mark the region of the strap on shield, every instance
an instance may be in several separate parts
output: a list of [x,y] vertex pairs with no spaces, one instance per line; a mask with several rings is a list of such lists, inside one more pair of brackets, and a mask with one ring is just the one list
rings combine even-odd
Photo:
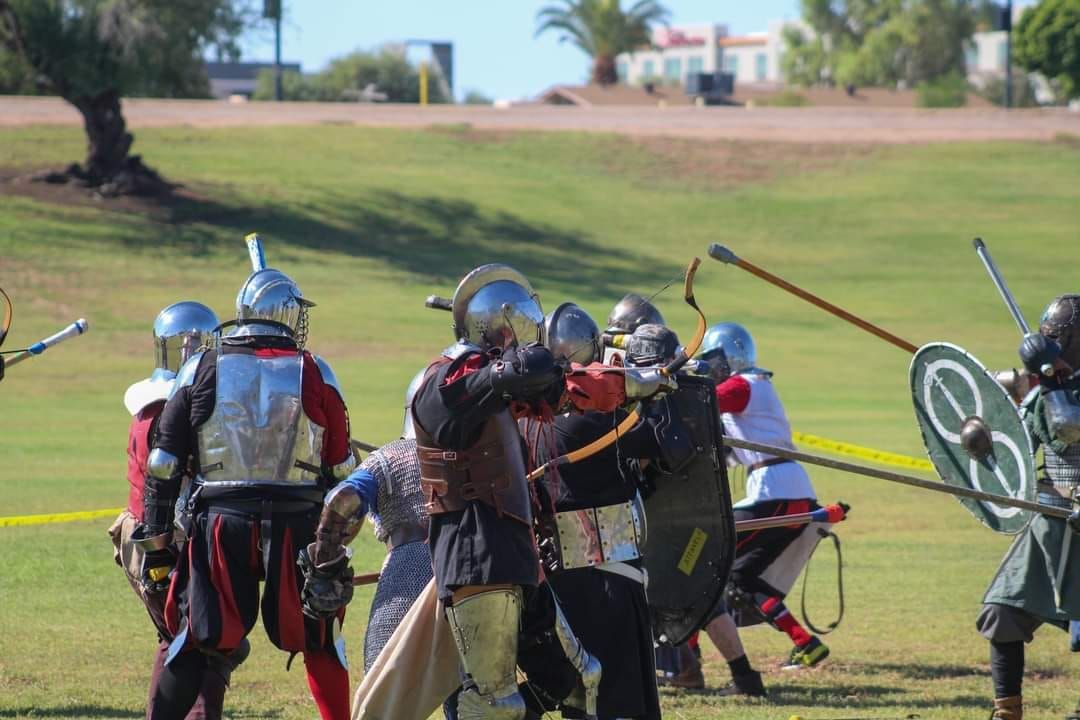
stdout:
[[806,604],[809,570],[812,559],[817,549],[820,545],[820,541],[815,547],[807,561],[804,571],[801,599],[801,614],[805,624],[815,635],[827,635],[836,629],[840,624],[844,615],[845,605],[844,601],[843,578],[842,574],[843,566],[840,540],[834,532],[817,527],[817,532],[821,538],[831,538],[836,551],[838,586],[838,599],[839,605],[837,618],[828,624],[826,629],[822,629],[814,625],[809,618]]

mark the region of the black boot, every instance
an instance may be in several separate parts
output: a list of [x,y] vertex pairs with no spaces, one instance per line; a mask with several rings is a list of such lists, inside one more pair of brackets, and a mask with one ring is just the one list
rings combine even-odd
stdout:
[[717,691],[716,695],[723,696],[734,696],[765,697],[767,693],[759,672],[751,670],[749,673],[738,675],[733,675],[731,683]]

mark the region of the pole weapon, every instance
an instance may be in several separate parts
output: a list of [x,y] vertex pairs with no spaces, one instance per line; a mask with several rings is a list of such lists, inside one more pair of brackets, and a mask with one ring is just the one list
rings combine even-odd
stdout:
[[753,264],[736,256],[734,252],[722,245],[714,243],[708,248],[708,254],[714,259],[740,268],[864,330],[912,354],[918,350],[917,346],[845,310],[777,276],[772,274]]
[[759,443],[732,437],[726,436],[722,439],[724,444],[730,446],[851,473],[875,478],[937,492],[1034,512],[1061,519],[1068,519],[1072,514],[1069,509],[958,486],[953,486],[916,477],[824,457],[773,445]]
[[5,360],[5,367],[9,368],[27,359],[41,354],[51,347],[70,338],[80,336],[88,330],[88,323],[85,319],[80,318],[62,330],[33,344],[27,348],[16,351],[7,351],[14,354]]

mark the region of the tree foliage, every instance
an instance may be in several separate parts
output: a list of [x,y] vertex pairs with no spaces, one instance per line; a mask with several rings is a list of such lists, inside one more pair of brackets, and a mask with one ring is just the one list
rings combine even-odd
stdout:
[[618,80],[615,61],[616,56],[651,44],[651,25],[666,24],[669,18],[669,11],[656,0],[638,0],[624,11],[620,0],[558,0],[538,11],[536,35],[551,31],[561,33],[561,41],[569,41],[592,58],[591,82],[603,85],[615,84]]
[[1014,33],[1014,58],[1017,63],[1028,71],[1041,73],[1049,79],[1062,99],[1066,100],[1080,97],[1080,0],[1043,0],[1037,5],[1024,11]]
[[792,25],[784,31],[788,48],[783,60],[783,68],[790,81],[800,84],[834,83],[873,86],[917,85],[950,74],[964,74],[964,48],[974,32],[979,3],[968,0],[802,0],[803,17],[811,32]]
[[142,180],[144,189],[158,181],[155,175],[128,153],[134,138],[127,132],[120,105],[122,96],[207,97],[208,83],[201,58],[211,52],[230,57],[239,56],[237,39],[254,12],[248,0],[0,0],[0,83],[19,91],[29,86],[59,95],[81,111],[88,138],[88,151],[85,167],[72,166],[71,173],[96,188],[110,183],[116,192],[137,191]]
[[[285,73],[283,77],[283,99],[293,101],[321,101],[325,102],[356,101],[368,86],[373,85],[377,92],[386,94],[386,101],[393,102],[414,103],[419,101],[419,72],[400,49],[390,46],[375,52],[358,51],[331,61],[327,68],[319,73],[307,76],[294,72]],[[265,70],[259,74],[253,100],[274,100],[274,71]],[[443,103],[449,101],[435,75],[436,71],[432,70],[429,76],[428,91],[430,103]]]

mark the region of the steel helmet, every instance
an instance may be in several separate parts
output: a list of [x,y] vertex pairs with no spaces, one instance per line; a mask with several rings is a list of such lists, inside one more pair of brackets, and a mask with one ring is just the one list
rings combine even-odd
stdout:
[[608,318],[606,332],[614,334],[625,334],[634,332],[639,326],[645,324],[666,325],[664,318],[657,308],[647,299],[635,293],[627,293],[613,308]]
[[544,342],[544,316],[538,297],[525,277],[511,267],[501,264],[489,264],[473,269],[459,284],[452,299],[452,312],[457,340],[475,345],[485,350],[493,348],[503,349],[515,345],[525,345],[532,342]]
[[1080,369],[1080,295],[1066,294],[1053,299],[1045,310],[1040,320],[1040,333],[1057,342],[1061,348],[1063,360],[1075,369]]
[[560,305],[545,318],[545,327],[548,346],[557,360],[563,359],[583,365],[587,365],[600,359],[602,352],[599,326],[579,305],[568,302]]
[[752,336],[743,326],[732,322],[718,323],[709,328],[704,337],[699,358],[709,363],[712,368],[714,377],[719,379],[748,370],[758,370],[756,363],[756,349]]
[[239,326],[234,335],[239,336],[272,335],[292,338],[302,348],[306,340],[308,323],[308,308],[316,304],[304,298],[298,286],[290,277],[275,269],[266,268],[252,273],[241,287],[236,300],[237,320]]
[[168,306],[159,313],[153,324],[153,333],[155,349],[155,370],[152,378],[170,378],[176,375],[183,364],[201,348],[209,345],[219,324],[218,316],[204,304],[193,301],[182,301]]

